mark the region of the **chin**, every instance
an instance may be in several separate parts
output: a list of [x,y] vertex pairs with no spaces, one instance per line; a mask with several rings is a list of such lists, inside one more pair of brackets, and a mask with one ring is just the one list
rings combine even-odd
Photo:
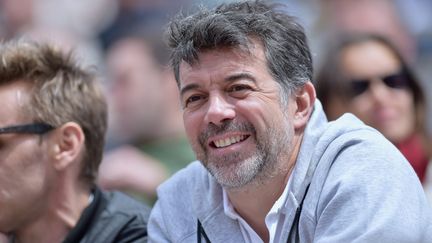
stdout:
[[244,186],[250,183],[255,179],[262,169],[263,165],[262,161],[255,156],[244,160],[239,160],[225,164],[220,165],[216,165],[213,163],[207,165],[207,169],[222,186],[228,188],[239,188]]

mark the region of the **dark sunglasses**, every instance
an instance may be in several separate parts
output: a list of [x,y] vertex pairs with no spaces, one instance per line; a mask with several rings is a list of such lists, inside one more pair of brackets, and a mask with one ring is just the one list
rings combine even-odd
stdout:
[[[409,78],[408,74],[404,71],[400,71],[399,73],[388,75],[380,78],[385,85],[390,88],[397,89],[404,89],[408,87],[409,85]],[[355,79],[350,81],[350,85],[351,91],[353,96],[357,96],[364,93],[365,91],[369,89],[371,81],[368,79]]]
[[15,133],[34,134],[42,134],[46,133],[51,130],[55,128],[54,127],[48,124],[42,123],[34,123],[32,124],[17,125],[0,128],[0,134]]

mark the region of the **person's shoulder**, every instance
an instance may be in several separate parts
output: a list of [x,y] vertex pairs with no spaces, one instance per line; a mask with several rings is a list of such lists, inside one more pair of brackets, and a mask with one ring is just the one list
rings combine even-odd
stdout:
[[315,160],[319,159],[327,154],[332,154],[336,156],[339,152],[349,147],[356,146],[365,142],[370,142],[386,146],[387,148],[390,144],[377,130],[364,124],[362,121],[352,114],[346,113],[339,117],[338,119],[328,122],[323,111],[319,101],[317,101],[315,105],[315,109],[310,119],[306,128],[302,144],[303,152],[302,154],[309,160],[311,148],[314,152]]
[[158,195],[158,199],[152,210],[149,223],[150,237],[153,242],[164,241],[157,237],[166,237],[174,241],[173,239],[185,239],[191,237],[196,231],[197,215],[203,215],[208,216],[216,208],[220,206],[222,192],[220,187],[206,169],[199,161],[195,161],[175,174],[160,186],[157,191]]
[[330,123],[326,133],[331,133],[335,134],[332,141],[329,145],[329,147],[336,147],[339,152],[338,156],[345,158],[349,157],[361,161],[372,164],[378,161],[382,164],[384,163],[395,164],[401,164],[408,165],[408,163],[404,157],[396,147],[377,130],[365,124],[352,114],[346,114],[338,119]]
[[150,208],[146,205],[129,196],[121,192],[113,191],[111,192],[102,192],[103,196],[107,201],[106,211],[111,214],[115,214],[136,215],[144,221],[146,221],[150,212]]
[[348,113],[343,115],[338,119],[329,123],[326,130],[322,135],[322,140],[327,140],[328,144],[332,146],[337,146],[341,149],[345,149],[347,147],[355,146],[359,146],[362,151],[366,149],[375,151],[377,147],[378,148],[377,152],[398,151],[394,145],[383,136],[380,132],[375,129],[371,127],[366,125],[354,115]]
[[379,185],[393,185],[398,186],[399,190],[413,188],[422,189],[416,175],[410,164],[397,148],[379,132],[375,129],[366,125],[353,115],[347,113],[334,122],[330,122],[327,131],[323,133],[324,140],[328,138],[324,151],[320,156],[323,161],[318,166],[319,173],[327,175],[326,182],[334,182],[334,185],[349,185],[348,188],[361,188],[368,190],[375,188]]
[[[362,234],[371,239],[393,239],[393,234],[406,237],[401,241],[408,242],[418,242],[413,241],[410,234],[420,235],[425,230],[430,221],[431,212],[419,180],[409,163],[395,146],[376,130],[365,125],[353,115],[345,115],[339,119],[329,123],[327,129],[323,134],[321,139],[325,145],[319,155],[319,162],[314,174],[309,195],[309,201],[305,202],[307,214],[313,223],[319,218],[324,222],[332,222],[322,226],[325,227],[337,224],[339,228],[351,228],[351,232],[360,235],[359,230],[363,230],[364,225],[382,232],[382,236],[376,236],[371,232],[366,231]],[[355,217],[356,221],[348,222],[338,219],[338,217],[351,218]],[[392,225],[392,229],[399,229],[396,233],[390,231],[388,225]],[[326,233],[317,231],[317,235]],[[374,219],[379,215],[379,220]],[[388,240],[384,242],[393,242]]]
[[329,133],[339,134],[337,135],[343,135],[347,133],[357,133],[366,132],[373,136],[380,135],[380,133],[375,129],[369,126],[368,126],[362,121],[354,115],[350,113],[345,113],[337,119],[329,122],[326,131],[327,135]]
[[[102,196],[106,203],[106,205],[101,214],[100,221],[100,225],[104,225],[109,228],[116,229],[120,230],[119,234],[122,237],[128,237],[127,234],[134,234],[135,236],[139,236],[146,237],[148,219],[151,211],[149,207],[141,202],[121,192],[113,191],[111,192],[102,192]],[[144,231],[139,233],[139,230]]]
[[218,206],[222,199],[222,187],[217,183],[213,177],[202,164],[200,161],[195,161],[175,174],[157,189],[158,203],[160,207],[174,211],[179,211],[180,215],[188,211],[194,212],[210,210]]
[[328,173],[323,171],[332,171],[327,175],[331,175],[335,178],[351,180],[351,178],[357,178],[357,181],[362,181],[358,178],[370,179],[374,177],[378,180],[382,180],[382,174],[392,176],[387,183],[396,183],[394,178],[404,178],[398,181],[402,183],[415,181],[416,177],[414,172],[409,163],[396,147],[375,129],[366,125],[353,115],[349,114],[345,114],[337,120],[330,122],[317,143],[316,150],[319,150],[319,173]]
[[150,208],[142,203],[123,193],[111,191],[98,191],[100,197],[97,209],[97,215],[91,227],[87,233],[85,242],[147,242],[147,225],[150,212]]

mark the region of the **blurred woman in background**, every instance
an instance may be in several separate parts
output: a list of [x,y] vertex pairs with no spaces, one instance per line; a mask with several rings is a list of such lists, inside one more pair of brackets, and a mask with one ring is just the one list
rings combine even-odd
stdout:
[[426,104],[425,95],[417,79],[396,47],[388,40],[381,36],[372,34],[358,34],[342,38],[330,49],[323,61],[323,65],[317,77],[317,95],[323,105],[329,120],[333,120],[346,112],[353,113],[368,125],[374,127],[399,148],[413,167],[423,185],[426,186],[427,169],[431,158],[431,141],[426,129]]

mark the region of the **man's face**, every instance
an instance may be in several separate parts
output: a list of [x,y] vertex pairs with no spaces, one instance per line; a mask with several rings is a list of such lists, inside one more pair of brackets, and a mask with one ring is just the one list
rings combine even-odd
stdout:
[[[37,219],[39,215],[44,213],[45,206],[48,199],[47,193],[50,186],[49,179],[49,171],[46,152],[43,152],[46,144],[39,135],[10,133],[12,134],[0,134],[0,233],[8,233],[21,228]],[[2,107],[0,110],[0,127],[25,124],[33,122],[21,116],[23,105],[29,105],[28,87],[21,82],[16,82],[12,84],[0,85],[0,100],[2,100]]]
[[180,66],[180,88],[184,122],[187,135],[198,158],[221,185],[230,188],[239,188],[251,182],[258,183],[283,171],[281,163],[287,161],[292,148],[291,144],[294,132],[292,121],[294,110],[291,97],[287,105],[281,103],[281,94],[280,87],[268,71],[262,47],[257,44],[247,54],[231,49],[222,49],[206,51],[199,54],[199,61],[192,66],[183,61]]
[[161,123],[164,98],[161,94],[163,78],[162,72],[146,46],[146,44],[134,39],[126,39],[119,42],[109,51],[107,61],[108,68],[112,81],[112,86],[110,95],[113,109],[115,129],[114,133],[116,137],[125,136],[124,140],[133,140],[142,138],[146,139],[153,138],[158,127]]

